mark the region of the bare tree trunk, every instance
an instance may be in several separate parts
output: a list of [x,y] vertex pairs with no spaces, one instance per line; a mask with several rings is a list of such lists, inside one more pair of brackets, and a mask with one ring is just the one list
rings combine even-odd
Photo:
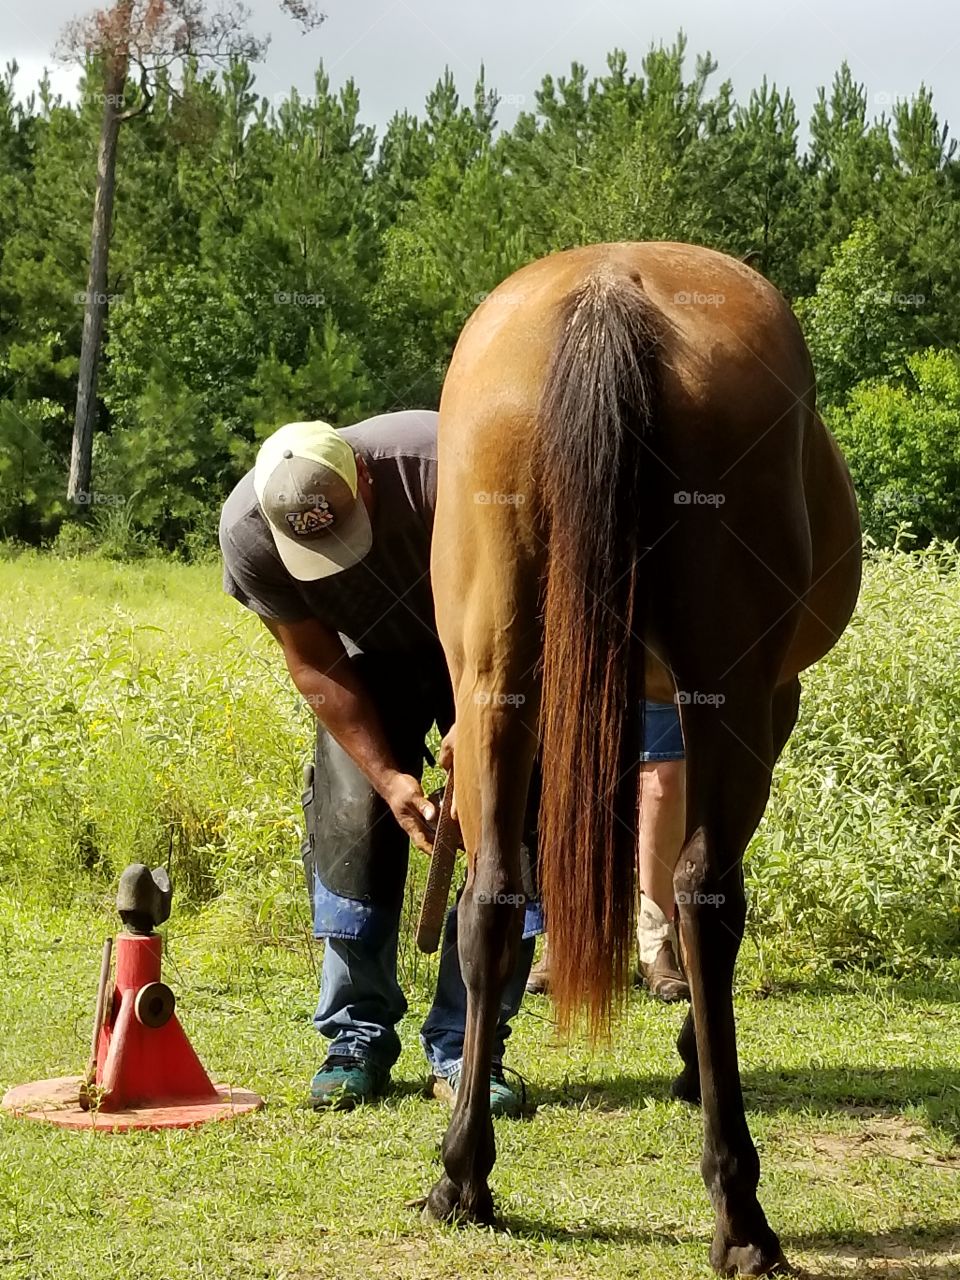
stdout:
[[82,502],[89,500],[97,383],[108,277],[108,261],[115,182],[116,163],[122,99],[126,81],[127,62],[125,58],[107,58],[104,77],[104,107],[100,134],[90,256],[78,378],[78,387],[67,497],[69,501]]

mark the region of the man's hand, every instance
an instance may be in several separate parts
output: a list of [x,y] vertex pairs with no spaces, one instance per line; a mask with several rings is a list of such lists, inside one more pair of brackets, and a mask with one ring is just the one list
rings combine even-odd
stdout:
[[384,796],[396,820],[413,844],[422,852],[429,856],[432,854],[435,825],[438,815],[435,805],[424,796],[419,781],[411,775],[397,773],[385,791]]

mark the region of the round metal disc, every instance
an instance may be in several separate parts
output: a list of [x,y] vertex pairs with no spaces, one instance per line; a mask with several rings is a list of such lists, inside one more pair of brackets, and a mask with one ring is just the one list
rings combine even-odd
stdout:
[[165,983],[157,981],[146,985],[137,992],[134,1008],[136,1017],[142,1025],[153,1028],[163,1027],[170,1019],[175,1011],[176,999],[174,993]]

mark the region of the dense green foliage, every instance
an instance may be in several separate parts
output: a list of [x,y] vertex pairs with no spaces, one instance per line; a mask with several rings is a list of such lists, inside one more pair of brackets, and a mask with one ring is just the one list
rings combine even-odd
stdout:
[[960,477],[960,362],[952,353],[928,350],[905,357],[906,378],[901,384],[880,380],[857,385],[832,424],[847,454],[860,495],[864,526],[879,541],[886,542],[895,536],[898,526],[910,524],[937,537],[956,538]]
[[768,812],[748,856],[748,882],[752,889],[751,926],[760,944],[784,942],[796,955],[831,956],[835,962],[888,963],[907,970],[918,960],[955,956],[960,946],[960,880],[956,868],[960,815],[960,681],[956,653],[960,624],[960,565],[955,548],[932,545],[921,553],[883,552],[869,558],[858,611],[836,650],[802,677],[804,692],[799,723],[780,762]]
[[[304,895],[299,857],[299,764],[308,752],[312,723],[283,666],[280,650],[254,618],[219,592],[215,567],[148,559],[135,566],[26,553],[0,563],[0,675],[7,693],[0,719],[0,880],[23,898],[99,897],[131,859],[171,864],[185,907],[217,899],[216,909],[278,937],[303,928]],[[960,943],[960,885],[955,866],[960,819],[960,672],[955,658],[960,631],[960,560],[954,550],[934,545],[922,553],[881,552],[870,558],[859,612],[835,651],[805,676],[801,719],[778,769],[769,811],[747,856],[751,937],[771,966],[789,959],[821,970],[834,964],[932,968],[956,954]]]
[[[884,539],[907,517],[921,540],[960,533],[960,497],[950,483],[958,452],[952,358],[921,354],[956,350],[960,336],[960,162],[924,88],[877,120],[845,65],[815,105],[805,150],[791,93],[766,84],[739,103],[708,56],[689,67],[682,38],[673,48],[651,50],[635,72],[622,51],[611,54],[607,74],[590,80],[582,66],[543,81],[533,106],[508,132],[497,128],[497,96],[481,81],[467,104],[446,72],[417,116],[400,112],[379,137],[363,123],[357,86],[334,92],[321,68],[312,96],[267,103],[246,64],[159,85],[152,110],[122,127],[100,410],[89,517],[100,507],[167,545],[190,544],[251,458],[258,437],[292,416],[324,417],[341,425],[373,411],[434,403],[461,323],[488,291],[516,266],[557,248],[599,239],[689,238],[747,257],[795,302],[816,359],[824,413],[844,431],[873,532]],[[97,67],[91,65],[77,106],[53,97],[45,83],[27,105],[17,105],[11,73],[0,84],[0,533],[32,542],[55,535],[67,511],[63,498],[81,327],[99,115]],[[878,440],[869,431],[873,412],[881,419]]]

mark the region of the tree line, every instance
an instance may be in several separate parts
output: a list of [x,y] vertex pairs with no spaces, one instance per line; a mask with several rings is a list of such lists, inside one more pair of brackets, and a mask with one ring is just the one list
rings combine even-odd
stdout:
[[[741,102],[708,55],[689,60],[683,36],[648,52],[636,68],[616,49],[599,77],[575,63],[565,76],[546,76],[510,130],[497,127],[498,97],[482,75],[466,100],[446,70],[418,114],[400,110],[380,134],[362,120],[359,88],[352,80],[335,92],[321,65],[312,95],[269,100],[258,92],[251,62],[238,56],[213,71],[191,61],[176,79],[159,70],[147,106],[121,130],[107,278],[90,486],[71,502],[66,495],[88,274],[104,78],[96,59],[89,62],[75,103],[54,95],[47,79],[20,102],[12,63],[0,83],[0,535],[27,543],[78,544],[93,531],[198,554],[215,539],[217,509],[265,434],[284,421],[321,416],[341,426],[379,411],[434,404],[461,324],[487,293],[515,268],[550,251],[592,241],[659,238],[703,242],[743,258],[778,285],[794,305],[815,358],[821,410],[847,450],[871,536],[889,543],[907,523],[918,541],[960,534],[960,160],[926,87],[906,99],[877,104],[844,64],[816,99],[804,143],[792,93],[765,82]],[[122,93],[139,102],[133,82]]]

